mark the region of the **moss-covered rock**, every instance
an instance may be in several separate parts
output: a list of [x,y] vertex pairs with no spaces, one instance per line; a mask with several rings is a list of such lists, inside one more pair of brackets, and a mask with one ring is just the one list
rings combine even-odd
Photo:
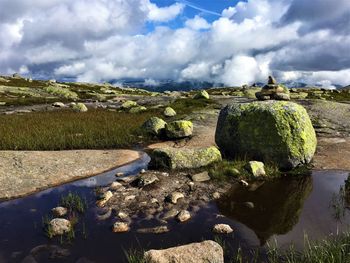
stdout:
[[77,93],[74,92],[67,88],[61,86],[57,84],[53,84],[49,86],[44,88],[45,91],[53,95],[68,99],[77,99],[79,98]]
[[165,127],[166,136],[170,139],[175,139],[187,137],[191,136],[193,132],[193,125],[191,121],[187,121],[183,120],[181,121],[175,121],[167,124]]
[[219,118],[215,137],[216,142],[223,153],[228,156],[254,159],[260,161],[276,163],[281,168],[286,169],[290,169],[300,165],[309,163],[315,153],[317,141],[315,132],[307,112],[303,107],[295,103],[282,101],[266,101],[264,102],[256,102],[244,104],[236,104],[222,108]]
[[182,149],[176,148],[172,148],[158,149],[154,150],[151,154],[151,158],[150,167],[153,168],[179,169],[190,169],[203,167],[222,160],[220,151],[215,147],[210,147],[206,148]]
[[138,106],[137,102],[128,100],[129,101],[125,101],[121,106],[122,109],[126,110],[130,109],[134,107],[137,107]]
[[150,119],[145,122],[142,126],[143,131],[149,134],[156,135],[158,136],[162,134],[165,128],[166,124],[167,123],[163,120],[157,117],[151,117]]
[[143,106],[138,106],[130,108],[129,112],[132,113],[140,113],[148,110],[147,109],[147,108]]
[[200,91],[196,94],[195,94],[193,98],[196,99],[209,99],[210,97],[207,91],[203,90]]
[[176,112],[173,108],[169,107],[166,107],[163,113],[164,115],[164,116],[168,117],[172,117],[176,116]]
[[245,167],[248,172],[254,177],[257,177],[266,176],[265,168],[264,167],[264,163],[256,161],[250,161]]
[[74,111],[79,112],[87,112],[88,110],[88,109],[84,103],[78,103],[74,105],[73,104],[72,108]]

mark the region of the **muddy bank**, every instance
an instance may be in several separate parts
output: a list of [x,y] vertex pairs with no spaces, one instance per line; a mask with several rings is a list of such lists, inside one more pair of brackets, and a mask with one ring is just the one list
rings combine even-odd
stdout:
[[137,160],[140,156],[139,152],[130,150],[77,150],[73,151],[38,152],[24,151],[0,151],[0,200],[16,198],[57,185],[91,176],[96,175],[131,162]]

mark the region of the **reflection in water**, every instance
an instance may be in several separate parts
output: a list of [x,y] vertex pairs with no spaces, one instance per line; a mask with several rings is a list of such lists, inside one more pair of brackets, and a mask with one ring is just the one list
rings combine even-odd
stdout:
[[285,178],[269,182],[261,183],[257,182],[249,187],[245,187],[237,184],[232,189],[228,195],[222,198],[219,203],[219,208],[222,214],[240,222],[252,229],[260,240],[261,245],[264,245],[271,236],[277,234],[284,234],[291,230],[298,221],[305,200],[312,191],[312,176],[307,176],[298,178]]
[[350,173],[348,177],[345,181],[345,187],[344,185],[345,193],[345,197],[346,205],[349,209],[350,207]]

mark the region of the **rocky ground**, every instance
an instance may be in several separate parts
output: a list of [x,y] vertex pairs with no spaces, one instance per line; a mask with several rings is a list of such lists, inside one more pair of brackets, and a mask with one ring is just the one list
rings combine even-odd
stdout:
[[104,150],[100,151],[96,150],[83,150],[79,151],[66,151],[44,152],[10,151],[0,151],[0,199],[10,199],[19,197],[51,187],[90,176],[95,175],[136,160],[139,158],[139,152],[130,150]]

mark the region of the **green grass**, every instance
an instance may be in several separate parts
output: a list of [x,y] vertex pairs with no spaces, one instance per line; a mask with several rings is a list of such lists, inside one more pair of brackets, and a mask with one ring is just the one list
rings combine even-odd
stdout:
[[128,263],[147,263],[143,256],[144,255],[144,251],[135,249],[129,249],[129,250],[125,252],[125,255]]
[[100,149],[123,148],[133,146],[141,141],[144,142],[149,139],[146,137],[138,137],[142,135],[141,126],[148,118],[159,115],[157,112],[149,111],[137,114],[121,113],[113,112],[102,110],[90,110],[85,113],[78,113],[68,110],[53,112],[42,112],[30,113],[22,115],[0,115],[0,125],[0,150],[56,150],[79,149]]
[[[250,173],[245,169],[245,166],[248,162],[248,160],[241,159],[237,159],[232,161],[226,160],[219,162],[214,164],[209,167],[209,174],[212,179],[220,181],[225,181],[233,178],[236,179],[243,179],[250,180],[254,179]],[[265,170],[268,178],[276,178],[281,176],[281,172],[278,169],[276,165],[270,164],[265,164]]]
[[85,199],[81,197],[77,194],[70,192],[66,195],[61,197],[60,202],[59,200],[59,205],[64,207],[68,209],[71,213],[72,212],[84,213],[86,208],[87,208],[87,203]]
[[188,114],[198,110],[205,109],[213,109],[220,106],[213,100],[211,99],[198,99],[186,98],[182,98],[176,100],[168,106],[172,107],[177,113],[179,115],[188,115]]

